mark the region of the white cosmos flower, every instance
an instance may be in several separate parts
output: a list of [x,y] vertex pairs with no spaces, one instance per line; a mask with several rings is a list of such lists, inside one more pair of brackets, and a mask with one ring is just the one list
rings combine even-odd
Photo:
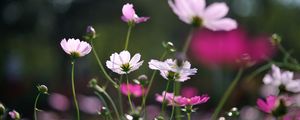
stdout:
[[280,68],[275,65],[272,65],[272,72],[264,76],[263,81],[265,84],[275,86],[279,88],[277,89],[283,89],[290,92],[300,92],[300,79],[298,79],[294,80],[293,75],[294,77],[294,73],[290,71],[281,71]]
[[189,79],[190,79],[189,75],[194,75],[197,73],[197,69],[195,68],[191,68],[191,66],[190,62],[186,61],[183,61],[180,67],[177,63],[177,60],[168,59],[164,61],[152,60],[147,64],[149,64],[149,68],[155,70],[159,70],[162,77],[168,80],[173,80],[181,82],[183,82]]
[[225,17],[229,10],[229,7],[223,2],[217,2],[210,5],[206,7],[206,0],[168,0],[169,5],[172,9],[175,14],[179,17],[179,19],[188,24],[192,24],[196,26],[203,26],[213,31],[217,31],[222,30],[229,31],[234,29],[237,28],[237,22],[234,20],[230,18]]
[[114,53],[110,56],[110,60],[106,61],[106,66],[114,72],[120,74],[127,74],[131,72],[136,70],[142,65],[143,61],[140,61],[141,55],[139,53],[134,55],[131,59],[131,57],[130,53],[128,51],[124,50],[125,51],[120,52],[120,54],[116,53]]
[[92,48],[90,44],[84,41],[81,41],[78,39],[71,38],[67,40],[65,39],[63,39],[60,44],[63,49],[66,53],[75,57],[81,57],[86,55],[90,52]]

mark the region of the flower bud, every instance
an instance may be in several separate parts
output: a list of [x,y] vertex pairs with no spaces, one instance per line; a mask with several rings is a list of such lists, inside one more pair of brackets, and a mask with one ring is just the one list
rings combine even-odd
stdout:
[[21,118],[20,114],[16,111],[14,110],[12,111],[11,111],[8,113],[12,119],[16,120],[20,120]]
[[146,75],[140,75],[138,78],[139,85],[140,84],[144,86],[148,84],[149,83],[148,78]]
[[94,78],[89,81],[89,86],[92,87],[96,85],[97,85],[97,80]]
[[1,102],[0,104],[0,118],[3,114],[4,116],[5,110],[5,108],[3,104]]
[[47,86],[43,85],[39,85],[38,87],[37,85],[38,90],[40,93],[47,94],[48,93],[48,89]]
[[274,46],[275,46],[281,43],[282,39],[278,34],[273,34],[271,38],[271,41]]
[[166,49],[167,49],[168,52],[175,52],[176,51],[175,47],[173,43],[168,41],[169,42],[164,42],[166,41],[162,42],[163,47]]
[[96,33],[95,29],[91,26],[88,26],[86,30],[87,37],[90,39],[95,39],[96,37]]

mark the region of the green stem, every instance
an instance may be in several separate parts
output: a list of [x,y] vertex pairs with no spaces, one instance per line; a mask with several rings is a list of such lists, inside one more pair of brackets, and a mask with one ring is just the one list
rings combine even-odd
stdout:
[[185,55],[189,47],[190,43],[192,39],[193,31],[194,33],[194,29],[193,27],[190,31],[188,36],[184,44],[182,51]]
[[[181,85],[180,82],[176,82],[174,88],[175,86],[175,90],[174,94],[175,96],[180,94]],[[177,116],[181,116],[181,108],[178,106],[176,106],[175,109],[175,114],[176,118],[175,116],[176,120],[181,120],[181,117],[177,117]]]
[[129,90],[129,83],[128,74],[126,74],[127,90],[128,96],[127,94],[129,104],[130,104],[131,111],[133,112],[134,110],[131,99],[131,94]]
[[166,104],[165,98],[169,88],[170,82],[172,80],[168,80],[165,91],[164,93],[166,94],[163,95],[162,108],[160,114],[161,117],[164,112]]
[[[172,108],[171,117],[170,115],[170,120],[174,119],[173,118],[174,113],[175,109],[175,105],[173,105]],[[173,85],[173,93],[175,93],[176,88],[175,87],[175,83],[177,82],[174,82]],[[174,102],[175,96],[175,94],[172,99],[173,103]]]
[[[117,89],[118,93],[119,101],[118,99],[119,103],[119,107],[121,115],[123,115],[123,106],[122,101],[123,97],[122,96],[120,88],[118,91]],[[122,75],[121,74],[119,81],[119,86],[120,86],[123,80]]]
[[91,40],[92,50],[95,57],[99,66],[101,71],[102,71],[106,78],[108,80],[113,84],[115,88],[119,88],[119,87],[115,81],[114,83],[114,81],[108,74],[104,68],[99,58],[93,43],[93,40]]
[[[41,93],[39,92],[35,100],[34,107],[34,120],[37,120],[37,112],[36,111],[38,110],[37,105],[37,103]],[[0,117],[0,119],[1,119],[1,118]]]
[[188,120],[191,120],[191,113],[187,113]]
[[133,26],[131,25],[129,25],[128,29],[125,43],[125,46],[124,50],[127,50],[128,48],[129,41],[131,32]]
[[[154,78],[157,72],[158,71],[153,71],[153,72],[150,79],[149,84],[147,88],[148,88],[148,91],[150,91],[151,88],[153,83]],[[142,103],[142,107],[145,108],[145,104],[149,93],[150,92],[146,92],[145,96],[143,98]],[[166,51],[165,51],[160,58],[160,60],[163,60],[165,56],[166,56],[168,52]]]
[[97,92],[102,93],[105,95],[111,104],[113,108],[115,113],[116,113],[117,120],[121,120],[119,115],[120,115],[114,102],[107,92],[100,87],[101,86],[96,85],[94,86],[92,86]]
[[72,81],[72,92],[74,100],[74,103],[76,108],[77,120],[80,120],[80,116],[78,104],[76,95],[75,86],[74,73],[74,69],[75,61],[73,61],[71,62],[72,66],[72,71],[71,75]]
[[212,116],[212,120],[217,120],[218,115],[222,109],[229,96],[230,96],[233,90],[237,84],[242,75],[243,71],[243,68],[240,68],[235,78],[230,85],[223,96],[221,100],[217,106],[217,107],[214,112]]
[[[105,100],[102,96],[102,95],[97,92],[93,92],[96,94],[103,104],[103,106],[105,106],[109,111],[109,116],[110,120],[113,120],[111,113]],[[105,117],[107,120],[106,116]]]

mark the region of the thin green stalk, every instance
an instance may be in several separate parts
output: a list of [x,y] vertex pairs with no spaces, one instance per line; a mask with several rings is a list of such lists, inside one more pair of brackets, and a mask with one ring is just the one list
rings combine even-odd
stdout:
[[[41,94],[40,92],[39,92],[35,100],[34,107],[34,120],[37,120],[37,112],[36,111],[38,110],[37,105],[38,100]],[[0,119],[1,119],[1,118],[0,117]]]
[[92,50],[95,57],[99,66],[101,71],[102,71],[106,78],[108,80],[113,84],[115,88],[119,88],[119,87],[115,81],[114,83],[114,81],[108,74],[104,68],[99,58],[93,43],[93,40],[91,40]]
[[243,71],[243,68],[240,68],[235,78],[230,85],[223,96],[221,100],[217,106],[217,107],[214,112],[212,116],[212,120],[217,120],[218,115],[222,109],[229,96],[230,96],[233,90],[237,84],[242,75]]
[[[176,118],[175,116],[176,120],[181,120],[181,117],[177,117],[177,116],[181,116],[181,108],[178,106],[176,106],[175,109],[175,114]],[[180,93],[181,86],[180,82],[176,82],[174,88],[175,86],[175,90],[174,95],[179,95]]]
[[187,113],[188,120],[191,120],[191,113]]
[[74,100],[74,103],[76,108],[77,120],[80,120],[80,116],[78,104],[76,94],[75,87],[74,72],[75,61],[73,61],[71,62],[72,66],[71,79],[72,77],[71,81],[72,79],[72,92]]
[[[173,118],[174,113],[175,109],[175,105],[173,105],[172,108],[171,117],[170,115],[170,120],[174,119]],[[174,82],[173,85],[173,93],[175,93],[176,88],[175,87],[175,83],[177,82]],[[172,99],[173,103],[174,102],[175,96],[175,94]]]
[[124,50],[127,50],[128,48],[129,41],[131,32],[133,26],[131,25],[129,25],[128,29],[125,43],[125,46]]
[[[150,79],[149,84],[147,87],[148,89],[148,91],[150,91],[150,89],[151,89],[154,78],[157,72],[158,71],[153,71],[153,72]],[[147,92],[146,92],[145,96],[143,98],[142,103],[142,107],[145,108],[145,105],[149,92]],[[166,56],[168,52],[166,51],[165,51],[160,58],[160,60],[163,60],[165,56]]]
[[[94,92],[98,97],[101,101],[103,103],[103,106],[105,106],[108,109],[108,106],[104,98],[102,97],[102,95],[99,93],[98,92]],[[109,110],[109,118],[110,118],[110,120],[113,120],[110,110]],[[104,118],[107,119],[107,118]],[[106,117],[106,116],[105,117]]]
[[97,92],[102,93],[104,94],[102,95],[105,95],[111,104],[113,108],[117,118],[117,120],[121,120],[120,117],[120,115],[114,102],[107,92],[100,87],[101,86],[96,85],[94,86],[92,86]]
[[162,108],[160,114],[161,117],[164,112],[166,104],[165,98],[169,88],[170,82],[172,80],[168,80],[165,91],[165,94],[163,95]]
[[193,31],[194,33],[194,29],[193,27],[190,31],[188,36],[184,44],[182,51],[185,55],[189,47],[190,43],[192,39]]
[[134,110],[131,99],[131,94],[129,90],[129,83],[128,74],[126,74],[127,90],[128,96],[127,94],[129,104],[130,104],[131,111],[135,111]]
[[[120,88],[118,91],[117,89],[118,93],[119,101],[118,99],[119,105],[119,107],[121,115],[123,115],[123,106],[122,101],[123,97],[122,96]],[[121,74],[119,81],[119,86],[120,86],[123,80],[122,76]]]

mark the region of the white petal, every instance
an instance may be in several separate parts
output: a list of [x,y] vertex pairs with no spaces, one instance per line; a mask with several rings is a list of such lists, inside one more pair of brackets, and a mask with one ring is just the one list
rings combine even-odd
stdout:
[[237,26],[238,26],[236,21],[230,18],[222,18],[224,19],[215,20],[213,21],[205,19],[203,24],[204,24],[205,27],[213,31],[220,31],[224,30],[225,31],[229,31],[237,28]]
[[175,14],[179,17],[179,19],[188,24],[191,24],[192,20],[192,16],[190,15],[185,11],[178,8],[178,6],[176,6],[172,0],[168,0],[168,3],[171,8]]
[[140,62],[139,62],[135,64],[133,65],[135,66],[132,66],[128,73],[129,73],[138,69],[143,63],[143,61],[142,61]]
[[276,79],[281,79],[281,75],[280,68],[273,64],[272,67],[272,76]]
[[284,71],[281,75],[281,80],[282,84],[287,84],[292,81],[293,81],[293,72],[288,71]]
[[169,70],[169,66],[165,63],[157,60],[150,60],[150,62],[148,62],[149,66],[150,69],[159,70]]
[[65,40],[67,39],[63,39],[60,44],[64,51],[68,54],[70,54],[70,53],[67,41]]
[[129,63],[130,64],[135,64],[140,60],[141,56],[140,54],[135,54],[131,59]]
[[70,52],[78,52],[77,49],[78,48],[80,44],[80,41],[81,40],[72,38],[68,40],[68,43]]
[[218,3],[214,3],[208,6],[205,11],[204,14],[204,19],[215,20],[219,19],[223,17],[227,14],[229,10],[228,6],[224,3],[216,2]]
[[113,53],[110,57],[110,61],[114,63],[115,64],[119,65],[119,66],[123,64],[121,60],[120,59],[120,58],[119,54],[115,53]]
[[272,79],[271,75],[268,74],[266,75],[265,76],[263,79],[264,84],[271,84],[273,80],[273,77]]
[[202,16],[204,12],[205,4],[206,6],[206,1],[204,0],[190,0],[189,3],[191,7],[194,12],[195,13],[200,16]]
[[120,59],[123,65],[124,64],[129,63],[130,60],[130,56],[131,57],[129,52],[127,51],[122,51],[121,53],[120,51],[119,57],[120,55]]
[[285,86],[287,88],[285,89],[291,92],[300,92],[300,80],[295,80],[291,82],[288,82],[290,83]]

